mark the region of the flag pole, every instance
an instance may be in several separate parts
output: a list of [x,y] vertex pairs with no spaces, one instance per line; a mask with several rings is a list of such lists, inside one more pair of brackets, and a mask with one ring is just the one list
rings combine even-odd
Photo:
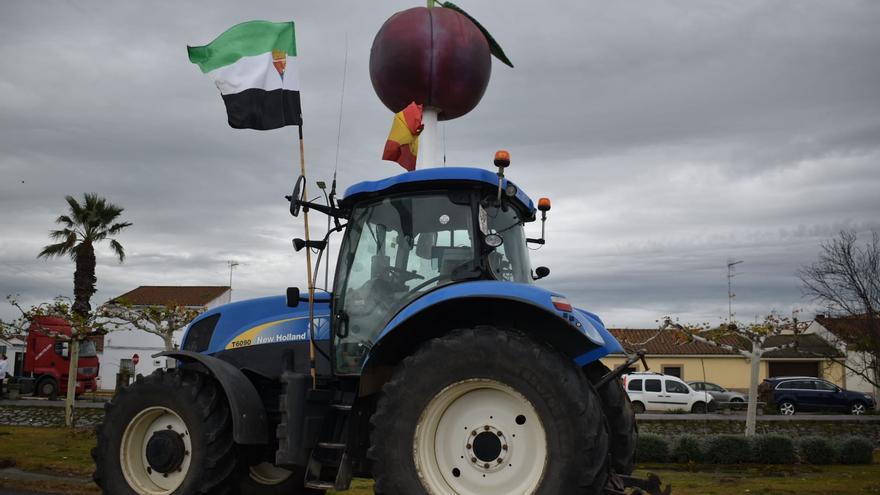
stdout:
[[[317,377],[315,359],[314,311],[314,284],[312,278],[311,248],[309,244],[310,238],[308,209],[303,208],[304,230],[304,234],[306,245],[307,276],[308,284],[309,322],[309,356],[310,364],[309,366],[313,389],[317,387]],[[299,139],[300,163],[301,175],[306,178],[304,154],[304,145],[302,125],[298,125]],[[307,180],[303,179],[302,197],[307,197]],[[292,198],[293,202],[299,198]]]

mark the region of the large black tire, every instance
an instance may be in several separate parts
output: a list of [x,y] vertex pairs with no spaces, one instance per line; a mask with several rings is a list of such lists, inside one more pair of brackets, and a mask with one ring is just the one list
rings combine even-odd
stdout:
[[214,379],[204,374],[185,369],[158,370],[147,377],[139,376],[133,385],[123,388],[113,400],[105,405],[105,421],[97,427],[97,445],[91,452],[97,468],[92,478],[105,494],[128,495],[137,493],[126,480],[120,461],[122,440],[127,427],[141,413],[151,408],[164,408],[173,412],[184,422],[191,446],[189,465],[182,483],[173,491],[174,495],[221,494],[231,493],[237,477],[237,455],[232,437],[231,418],[225,395]]
[[46,376],[38,380],[34,395],[37,396],[47,397],[53,400],[57,397],[59,388],[58,383],[52,376]]
[[[614,379],[601,387],[595,388],[602,401],[603,411],[608,422],[610,441],[610,465],[617,474],[628,475],[632,473],[635,463],[635,456],[638,432],[634,409],[620,379]],[[583,368],[591,383],[596,383],[611,370],[599,361],[595,361]]]
[[[414,354],[404,360],[384,387],[371,422],[373,426],[369,456],[372,461],[377,493],[385,495],[415,495],[427,493],[416,467],[416,428],[423,413],[441,393],[467,383],[486,381],[508,387],[527,400],[543,426],[546,440],[546,463],[534,494],[547,495],[582,493],[602,493],[607,475],[608,445],[607,426],[602,414],[601,402],[590,384],[569,358],[516,332],[482,326],[474,329],[458,330],[426,343]],[[520,443],[521,447],[511,440],[511,455],[516,455],[514,449],[535,450],[534,445]],[[479,471],[462,455],[461,469]],[[495,495],[501,491],[481,488],[480,494]],[[517,415],[516,424],[525,425],[525,416]],[[477,435],[478,427],[482,436],[483,428],[478,423],[470,434]],[[514,411],[502,411],[493,413],[514,416]],[[506,462],[499,461],[502,471]],[[458,478],[457,468],[451,474]],[[476,440],[472,452],[477,453]],[[465,430],[462,440],[469,436]],[[462,454],[466,452],[462,441]]]

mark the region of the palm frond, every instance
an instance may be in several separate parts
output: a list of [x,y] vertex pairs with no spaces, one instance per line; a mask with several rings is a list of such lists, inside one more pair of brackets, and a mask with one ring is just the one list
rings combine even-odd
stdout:
[[115,223],[107,229],[107,235],[115,235],[125,228],[134,225],[130,222],[121,222],[119,223]]
[[67,228],[73,228],[75,225],[74,221],[67,215],[62,215],[57,218],[55,222],[60,224],[64,224]]
[[114,239],[110,239],[110,245],[114,252],[117,256],[120,262],[123,262],[125,257],[124,247],[117,241]]
[[45,246],[40,252],[37,257],[40,258],[44,258],[49,259],[71,253],[71,247],[67,241]]

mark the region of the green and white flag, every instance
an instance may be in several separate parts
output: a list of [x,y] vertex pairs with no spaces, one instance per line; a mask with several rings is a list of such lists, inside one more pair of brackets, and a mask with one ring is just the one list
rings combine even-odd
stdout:
[[261,130],[268,130],[290,125],[302,125],[301,109],[297,68],[294,22],[275,23],[264,21],[249,21],[234,26],[205,46],[188,46],[189,59],[214,80],[226,105],[229,125],[234,128],[247,128]]

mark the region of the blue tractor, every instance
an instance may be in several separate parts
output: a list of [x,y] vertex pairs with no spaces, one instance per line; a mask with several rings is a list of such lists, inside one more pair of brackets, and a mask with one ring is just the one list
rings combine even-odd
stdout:
[[[301,208],[329,214],[343,233],[332,290],[315,292],[313,300],[293,287],[284,295],[236,302],[207,311],[190,324],[179,351],[163,353],[179,365],[141,378],[108,403],[104,423],[98,430],[95,479],[105,492],[115,494],[308,494],[347,489],[353,477],[374,478],[376,493],[392,495],[443,494],[483,495],[624,493],[619,480],[632,472],[636,432],[633,411],[617,377],[624,368],[609,371],[598,359],[624,350],[595,314],[574,307],[563,295],[532,284],[550,272],[547,268],[530,269],[528,245],[541,245],[549,199],[535,203],[502,173],[509,160],[498,154],[498,173],[478,168],[432,168],[350,186],[341,200],[320,204],[304,201],[297,192],[289,198],[294,215]],[[296,248],[321,251],[328,243],[295,239]],[[528,238],[525,225],[538,219],[542,219],[541,238]]]

